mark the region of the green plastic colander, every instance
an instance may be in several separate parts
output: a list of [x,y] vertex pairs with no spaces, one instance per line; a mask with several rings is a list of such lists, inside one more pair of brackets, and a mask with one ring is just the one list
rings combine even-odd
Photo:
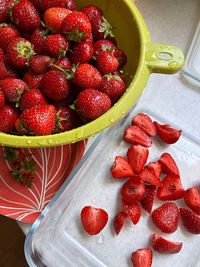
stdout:
[[126,91],[119,101],[107,112],[97,119],[85,125],[67,132],[45,136],[18,136],[2,133],[0,133],[0,145],[19,147],[44,147],[57,146],[76,142],[87,138],[96,134],[110,126],[125,115],[135,103],[141,94],[151,73],[166,73],[170,74],[175,73],[180,70],[184,62],[184,56],[181,50],[176,47],[169,45],[154,43],[151,42],[150,36],[146,25],[140,13],[132,0],[77,0],[78,8],[91,4],[94,4],[98,6],[103,10],[105,15],[114,27],[114,32],[117,40],[118,46],[126,52],[128,58],[128,62],[125,68],[125,72],[128,73],[127,77],[127,81],[129,85]]

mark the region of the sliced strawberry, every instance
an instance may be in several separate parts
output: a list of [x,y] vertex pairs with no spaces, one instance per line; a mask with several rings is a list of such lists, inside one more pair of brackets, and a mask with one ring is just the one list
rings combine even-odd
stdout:
[[176,254],[180,252],[182,248],[183,243],[181,242],[175,242],[164,239],[163,237],[157,234],[153,234],[152,239],[152,245],[154,249],[155,250],[160,253],[165,254]]
[[200,215],[200,191],[199,187],[194,187],[187,189],[184,197],[184,200],[188,207],[193,211],[199,215]]
[[119,234],[122,228],[127,217],[127,214],[124,212],[119,212],[115,217],[113,221],[113,227],[116,234],[117,235]]
[[150,214],[151,214],[153,206],[155,196],[156,192],[156,187],[152,185],[145,185],[146,189],[145,191],[145,195],[143,199],[141,200],[141,204],[144,210],[148,212]]
[[134,176],[134,177],[128,180],[123,186],[121,190],[121,195],[123,200],[129,204],[132,204],[139,200],[143,199],[145,192],[145,187],[144,183],[140,177],[136,176]]
[[145,134],[139,127],[134,125],[135,126],[130,126],[125,130],[124,135],[124,140],[130,143],[134,144],[138,145],[137,144],[141,145],[145,147],[150,147],[152,144],[152,142],[148,135]]
[[128,161],[132,168],[135,173],[139,173],[143,168],[147,161],[149,153],[148,149],[140,145],[134,145],[129,148],[127,153]]
[[179,211],[175,203],[169,202],[168,202],[155,209],[152,213],[152,219],[155,225],[162,231],[166,233],[172,233],[176,231],[178,227],[179,219]]
[[160,160],[159,161],[161,164],[162,172],[168,174],[174,174],[180,176],[180,173],[177,165],[175,161],[172,156],[168,153],[163,153],[161,156]]
[[141,209],[138,203],[136,202],[132,204],[128,204],[124,201],[122,199],[122,207],[125,213],[126,214],[128,215],[135,226],[139,221],[141,216]]
[[96,235],[104,228],[107,223],[108,219],[108,215],[107,212],[102,209],[96,208],[89,206],[87,206],[83,208],[81,212],[81,218],[82,224],[87,233],[91,235]]
[[139,249],[136,251],[132,253],[131,258],[132,263],[134,267],[151,267],[152,265],[152,260],[153,256],[152,252],[150,248],[142,248],[144,249]]
[[183,224],[183,225],[187,231],[193,234],[200,234],[200,215],[198,215],[194,212],[188,209],[183,208],[179,208],[180,212]]
[[136,125],[142,130],[149,136],[155,136],[156,134],[156,130],[154,125],[151,119],[148,115],[143,113],[140,113],[138,114],[134,117],[132,121],[132,125]]
[[126,178],[133,177],[134,175],[134,173],[131,166],[130,165],[123,157],[119,156],[118,155],[115,159],[115,160],[111,168],[112,176],[115,178]]
[[183,187],[182,186],[180,177],[176,175],[172,174],[170,175],[168,175],[164,178],[162,187],[159,187],[157,191],[157,197],[161,200],[176,200],[181,198],[184,197],[185,193],[185,191]]
[[147,164],[146,167],[146,168],[150,170],[158,177],[160,177],[161,173],[161,166],[160,162],[151,162]]
[[173,144],[177,142],[181,135],[182,131],[183,130],[179,130],[175,129],[169,125],[167,124],[162,125],[155,121],[154,124],[156,128],[156,132],[161,139],[166,143],[169,144]]
[[162,184],[162,183],[159,177],[155,175],[153,171],[148,167],[145,167],[139,174],[140,178],[144,181],[152,185],[157,186],[161,186]]

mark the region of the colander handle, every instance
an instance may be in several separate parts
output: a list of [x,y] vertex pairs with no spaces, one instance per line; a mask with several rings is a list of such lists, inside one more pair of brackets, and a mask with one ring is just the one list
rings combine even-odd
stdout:
[[182,67],[184,63],[184,56],[182,51],[178,48],[174,46],[156,43],[152,43],[148,45],[147,44],[146,54],[145,56],[146,64],[152,73],[159,73],[172,74],[178,72]]

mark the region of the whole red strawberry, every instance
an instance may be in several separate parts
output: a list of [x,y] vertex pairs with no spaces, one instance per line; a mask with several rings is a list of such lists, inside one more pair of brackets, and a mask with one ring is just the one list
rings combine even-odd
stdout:
[[18,75],[13,66],[10,65],[6,59],[2,58],[1,60],[0,58],[0,80],[11,77],[16,78],[18,77]]
[[112,104],[116,103],[125,91],[126,89],[126,85],[122,78],[118,75],[113,74],[109,73],[111,74],[104,75],[103,80],[103,82],[98,89],[99,90],[107,94],[110,98],[112,102]]
[[178,227],[179,219],[179,211],[175,203],[169,202],[167,202],[153,211],[152,214],[152,219],[153,221],[157,226],[160,230],[166,233],[172,233],[176,231]]
[[92,30],[95,41],[96,40],[106,39],[111,38],[111,39],[114,38],[113,29],[112,25],[110,24],[104,16],[100,17],[102,18],[97,17],[97,19],[92,22]]
[[96,90],[89,88],[84,90],[79,94],[79,95],[76,101],[76,108],[81,117],[88,121],[91,121],[99,117],[111,108],[111,101],[109,97],[105,94]]
[[116,46],[110,41],[105,39],[101,40],[100,40],[93,43],[94,51],[95,49],[95,54],[97,54],[102,51],[109,51],[111,52],[116,50]]
[[8,21],[9,20],[9,16],[10,6],[12,5],[13,1],[14,0],[1,0],[0,3],[0,23],[3,23]]
[[27,0],[16,0],[15,3],[14,7],[12,9],[12,20],[18,29],[29,32],[29,31],[33,31],[40,25],[41,21],[38,12],[31,2]]
[[33,134],[41,136],[42,135],[48,135],[52,133],[54,129],[55,125],[56,109],[51,105],[39,105],[34,107],[24,110],[20,116],[20,121],[22,125],[31,135]]
[[30,42],[23,38],[18,37],[13,39],[12,39],[7,48],[7,52],[6,56],[8,61],[18,68],[25,68],[27,65],[30,59],[35,53],[33,49],[32,45]]
[[34,89],[30,89],[24,92],[19,101],[19,107],[21,111],[25,111],[23,110],[34,107],[38,105],[43,105],[47,104],[47,101],[45,97],[39,89],[33,88]]
[[15,104],[18,105],[19,100],[22,94],[28,86],[27,85],[23,80],[12,78],[7,78],[1,81],[1,87],[6,99],[10,102]]
[[48,9],[47,9],[44,14],[44,22],[47,27],[52,31],[57,32],[59,32],[62,22],[66,17],[68,15],[72,12],[71,10],[64,8],[57,7],[53,7]]
[[32,44],[34,48],[34,51],[39,54],[41,54],[45,52],[45,45],[48,33],[49,33],[49,30],[47,29],[45,29],[41,27],[38,28],[33,32],[31,36],[30,41]]
[[33,73],[29,71],[28,71],[24,74],[23,79],[30,88],[40,88],[41,86],[42,75],[38,75]]
[[83,13],[81,12],[75,11],[68,15],[63,21],[61,27],[60,32],[68,38],[68,40],[76,42],[86,41],[90,35],[92,30],[91,25],[91,24],[88,17]]
[[46,10],[49,8],[55,7],[66,8],[71,10],[75,10],[76,8],[76,0],[50,0],[52,1],[46,0],[32,0],[32,2],[36,8],[44,12]]
[[36,55],[32,57],[31,58],[29,62],[29,67],[32,72],[36,74],[41,74],[45,73],[50,65],[51,59],[49,56],[41,55]]
[[19,116],[18,111],[13,107],[9,105],[5,104],[0,110],[0,130],[1,132],[10,133],[15,130],[15,123]]
[[5,98],[2,90],[0,86],[0,108],[2,108],[4,106],[5,102]]
[[61,57],[63,58],[58,59],[55,63],[51,65],[50,69],[53,70],[59,70],[61,68],[63,70],[70,70],[72,67],[72,65],[69,59],[65,57]]
[[80,10],[80,11],[87,15],[91,23],[91,24],[97,20],[97,19],[101,19],[103,15],[103,13],[101,9],[95,5],[89,5],[84,7]]
[[62,99],[68,96],[70,88],[68,80],[67,81],[65,73],[58,70],[51,70],[43,75],[41,83],[41,89],[46,96],[50,99],[54,101],[57,101]]
[[71,109],[62,107],[57,109],[56,117],[56,121],[55,132],[57,133],[71,130],[77,127],[78,127],[78,123],[79,121],[77,112]]
[[117,47],[114,51],[114,55],[117,59],[119,63],[119,68],[122,68],[126,65],[127,61],[127,57],[125,53],[125,52],[118,48]]
[[75,84],[83,88],[91,88],[98,89],[103,81],[103,78],[99,71],[96,68],[89,64],[80,64],[77,68],[75,72],[73,80],[74,84]]
[[67,41],[66,38],[59,34],[52,34],[47,37],[45,45],[45,49],[48,54],[52,56],[58,57],[63,56],[66,54],[66,50],[68,49],[69,45],[68,39]]
[[70,52],[70,58],[71,62],[75,64],[82,63],[89,63],[92,58],[94,54],[94,51],[92,43],[88,42],[82,42],[80,43],[75,45]]
[[114,56],[112,52],[106,51],[102,51],[98,53],[96,61],[97,67],[102,74],[106,74],[111,73],[117,71],[118,67],[119,67],[119,63],[115,56]]
[[7,24],[0,24],[0,48],[2,48],[6,53],[7,47],[10,41],[16,37],[20,36],[19,35],[19,32],[17,30],[14,26],[11,26]]

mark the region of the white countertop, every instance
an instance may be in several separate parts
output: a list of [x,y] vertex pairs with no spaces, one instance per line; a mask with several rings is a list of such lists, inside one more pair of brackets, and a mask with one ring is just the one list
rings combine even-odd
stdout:
[[[199,20],[200,0],[185,0],[187,1],[179,0],[167,0],[169,1],[161,0],[139,0],[138,6],[140,10],[143,15],[150,32],[151,36],[153,42],[171,44],[181,48],[185,55],[186,55],[195,32]],[[173,92],[173,87],[179,87],[184,86],[180,79],[180,75],[168,75],[152,74],[148,82],[146,90],[150,91],[155,86],[164,90],[172,90]],[[20,227],[26,235],[31,225],[24,223],[18,223]],[[187,98],[187,105],[189,110],[197,109],[197,106],[192,104]],[[195,115],[199,117],[197,121],[199,121],[200,107],[199,108],[199,112],[197,111]],[[145,91],[142,97],[145,98]],[[186,119],[184,123],[189,123]],[[175,114],[174,109],[171,112]],[[183,100],[182,105],[185,104]]]

